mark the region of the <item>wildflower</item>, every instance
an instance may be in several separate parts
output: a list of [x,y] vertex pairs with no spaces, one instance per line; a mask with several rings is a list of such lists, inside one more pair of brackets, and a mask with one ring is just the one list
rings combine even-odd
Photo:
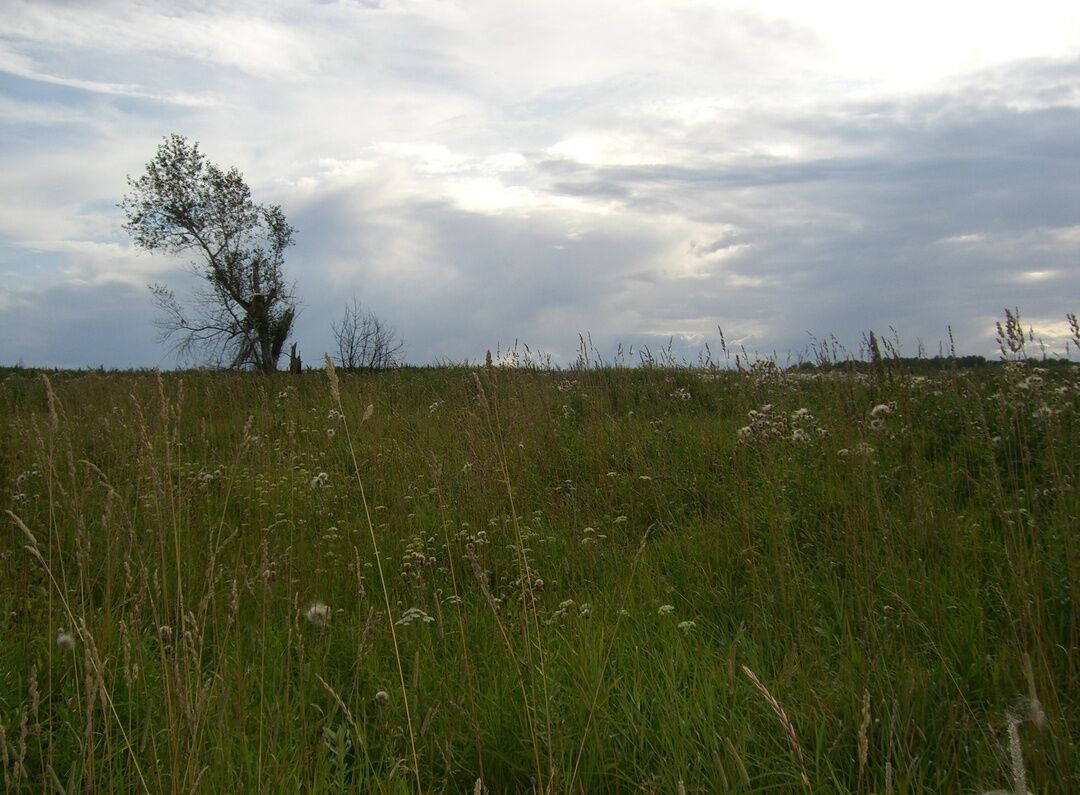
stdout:
[[877,404],[871,411],[871,416],[874,418],[882,418],[887,417],[892,414],[895,408],[895,404]]
[[335,437],[336,433],[335,429],[333,428],[327,428],[326,430],[326,434],[329,439],[333,439]]
[[435,619],[427,614],[422,610],[416,607],[407,609],[400,619],[394,623],[398,626],[407,626],[414,622],[429,623],[434,622]]
[[696,623],[692,620],[687,620],[680,622],[677,626],[678,629],[688,634],[692,628],[696,627]]
[[808,420],[812,419],[812,415],[808,408],[800,408],[791,414],[791,419],[796,422],[804,420]]
[[309,484],[311,489],[317,489],[327,487],[329,478],[326,472],[320,472],[311,479]]
[[678,399],[684,401],[689,401],[691,398],[691,394],[687,389],[683,387],[679,387],[669,395],[673,398]]
[[74,647],[75,641],[73,636],[62,629],[58,633],[56,641],[57,645],[62,649],[66,651],[71,651]]
[[321,602],[314,602],[308,609],[305,614],[306,619],[311,623],[317,626],[324,626],[328,623],[331,612],[329,606]]
[[375,694],[375,700],[379,707],[386,707],[389,703],[390,698],[388,692],[381,690]]
[[658,610],[658,615],[666,615],[672,613],[675,609],[674,605],[666,604],[661,606]]
[[799,443],[808,441],[808,438],[806,434],[802,429],[796,428],[792,434],[792,442]]
[[750,438],[753,434],[753,428],[750,426],[744,426],[739,428],[737,432],[739,439],[746,440]]

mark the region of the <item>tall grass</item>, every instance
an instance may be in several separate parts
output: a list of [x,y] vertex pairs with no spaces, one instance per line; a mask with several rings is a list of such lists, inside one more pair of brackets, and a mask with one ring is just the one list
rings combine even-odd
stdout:
[[0,606],[0,766],[6,791],[743,792],[1079,791],[1080,782],[1080,549],[1077,542],[1080,372],[1019,362],[991,369],[918,375],[884,364],[865,373],[746,367],[740,373],[675,367],[469,368],[404,369],[379,375],[313,373],[268,378],[233,374],[9,374],[0,384]]

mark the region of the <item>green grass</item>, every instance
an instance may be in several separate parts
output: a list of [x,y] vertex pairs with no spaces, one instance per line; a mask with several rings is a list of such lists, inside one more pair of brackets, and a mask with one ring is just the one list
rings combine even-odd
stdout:
[[[1026,784],[1038,793],[1080,791],[1080,472],[1080,371],[1073,365],[1038,372],[1032,364],[949,373],[725,372],[685,369],[404,369],[376,375],[340,374],[340,407],[323,372],[274,377],[228,374],[7,373],[0,386],[0,567],[0,765],[7,792],[473,792],[478,778],[489,792],[796,792],[864,792],[1016,791],[1008,724],[1017,721]],[[330,606],[326,624],[307,618],[316,602]],[[70,650],[56,643],[61,629],[73,636]]]

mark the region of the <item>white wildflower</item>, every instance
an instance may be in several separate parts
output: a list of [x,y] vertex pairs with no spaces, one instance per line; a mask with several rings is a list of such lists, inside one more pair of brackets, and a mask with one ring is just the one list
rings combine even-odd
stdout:
[[57,645],[62,649],[66,651],[70,651],[74,648],[75,640],[73,636],[62,629],[58,633],[56,641]]
[[677,626],[677,628],[682,631],[687,633],[696,626],[696,622],[692,620],[687,620],[680,622]]
[[317,626],[325,626],[328,622],[331,614],[331,610],[329,606],[321,602],[314,602],[308,609],[305,614],[306,619],[311,623]]
[[874,418],[882,418],[890,416],[895,411],[895,404],[877,404],[871,411],[871,416]]
[[406,610],[400,619],[394,623],[398,626],[407,626],[414,622],[429,623],[434,622],[435,619],[422,610],[414,607]]
[[666,604],[661,606],[658,610],[658,615],[666,615],[672,613],[675,609],[674,605]]

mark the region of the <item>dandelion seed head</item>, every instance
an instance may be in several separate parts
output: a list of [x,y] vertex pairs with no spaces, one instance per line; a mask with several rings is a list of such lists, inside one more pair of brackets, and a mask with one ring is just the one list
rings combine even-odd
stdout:
[[374,698],[376,703],[381,707],[386,707],[389,703],[390,699],[389,695],[386,691],[380,690],[375,694]]
[[314,625],[319,626],[324,626],[328,623],[331,614],[331,610],[329,606],[321,602],[314,602],[308,609],[305,614],[305,618]]
[[75,644],[75,640],[73,636],[62,629],[58,633],[56,640],[57,646],[66,651],[70,651],[73,650]]

